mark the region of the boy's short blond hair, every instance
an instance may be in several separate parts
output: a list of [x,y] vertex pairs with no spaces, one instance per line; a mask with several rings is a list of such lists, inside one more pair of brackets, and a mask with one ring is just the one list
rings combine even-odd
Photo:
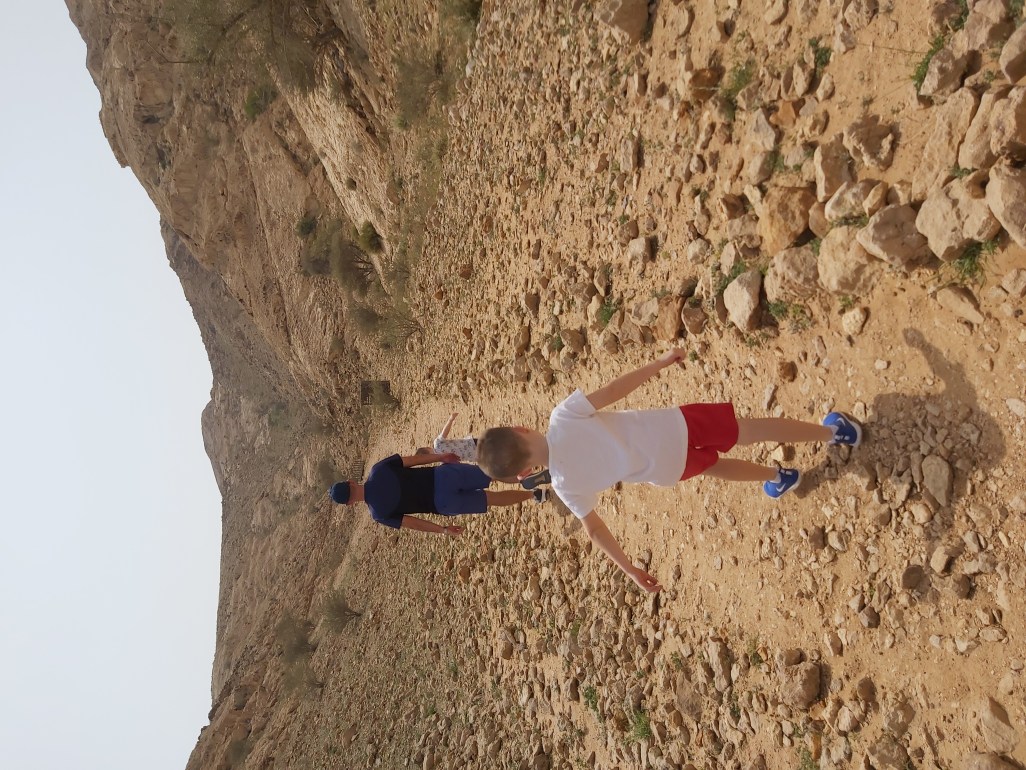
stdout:
[[497,479],[515,477],[528,466],[529,458],[529,449],[523,436],[510,427],[488,429],[479,437],[477,447],[477,460],[480,467],[491,477]]

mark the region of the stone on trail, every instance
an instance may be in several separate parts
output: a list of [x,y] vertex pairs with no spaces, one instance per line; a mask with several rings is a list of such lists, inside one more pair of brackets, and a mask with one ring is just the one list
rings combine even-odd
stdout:
[[758,211],[759,221],[759,233],[762,239],[762,248],[766,253],[773,255],[790,246],[807,229],[809,220],[809,210],[815,202],[815,197],[809,189],[802,187],[772,187],[767,192]]
[[[826,203],[824,209],[824,215],[829,222],[875,214],[881,208],[886,191],[886,185],[876,180],[867,179],[859,181],[846,182],[839,187],[834,194]],[[875,203],[873,210],[867,210],[867,204],[870,197],[881,187],[884,195],[878,196],[880,200]]]
[[916,210],[909,205],[891,205],[882,209],[870,219],[867,225],[858,231],[856,239],[868,253],[896,267],[908,270],[920,265],[928,259],[930,254],[926,238],[915,228]]
[[987,180],[987,171],[977,171],[963,178],[954,180],[947,185],[930,193],[922,205],[916,217],[916,227],[927,239],[931,251],[942,260],[950,262],[960,257],[972,242],[985,242],[995,237],[1001,229],[1001,225],[991,212],[987,203],[983,185]]
[[875,265],[871,256],[857,240],[858,229],[851,226],[840,226],[832,229],[821,241],[818,260],[819,281],[826,290],[836,293],[861,293],[871,285]]
[[999,60],[999,66],[1010,83],[1015,83],[1026,75],[1026,25],[1018,27],[1014,33],[1007,40],[1002,49]]
[[951,285],[944,287],[937,291],[935,297],[939,304],[964,320],[977,325],[982,324],[985,320],[978,308],[975,298],[969,290],[964,287]]
[[910,759],[904,746],[889,735],[884,734],[866,752],[871,766],[877,770],[905,770],[909,767]]
[[730,321],[743,331],[752,331],[757,327],[760,302],[760,292],[762,284],[762,275],[759,270],[753,269],[742,274],[728,285],[724,291],[723,298]]
[[842,315],[841,322],[842,328],[847,335],[854,336],[858,335],[862,330],[868,318],[868,309],[860,307],[853,308]]
[[923,484],[927,492],[942,506],[946,506],[950,503],[953,480],[953,473],[950,465],[942,457],[932,454],[923,459],[922,465],[923,479]]
[[1016,244],[1026,248],[1026,169],[1017,169],[1007,164],[998,164],[991,169],[989,182],[986,193],[986,201],[995,217]]
[[778,676],[780,680],[780,698],[783,703],[790,706],[803,709],[807,708],[819,698],[821,671],[818,663],[807,661],[790,665],[786,665],[778,667]]
[[637,43],[641,41],[648,23],[649,15],[647,0],[605,0],[599,8],[597,15],[601,21],[626,33],[631,43]]

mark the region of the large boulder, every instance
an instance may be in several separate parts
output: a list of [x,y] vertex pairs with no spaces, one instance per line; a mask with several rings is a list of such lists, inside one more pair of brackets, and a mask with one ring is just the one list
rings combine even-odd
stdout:
[[759,318],[760,294],[762,283],[762,275],[759,270],[753,269],[742,274],[728,285],[724,292],[723,297],[729,319],[736,326],[743,331],[751,331],[757,327]]
[[815,203],[815,196],[808,188],[780,187],[772,187],[767,192],[758,211],[759,221],[759,231],[762,241],[762,247],[765,252],[772,255],[792,245],[798,237],[808,228],[810,207]]
[[1007,761],[995,754],[975,753],[966,756],[963,760],[959,770],[1018,770],[1019,766]]
[[1019,160],[1026,159],[1026,87],[1016,87],[1011,90],[1008,97],[995,105],[991,117],[990,149],[995,156],[1008,156]]
[[1017,169],[1007,164],[998,164],[991,169],[989,182],[986,192],[986,202],[996,218],[1018,246],[1026,247],[1026,169]]
[[916,210],[909,205],[892,205],[886,207],[870,218],[868,224],[857,233],[856,239],[868,253],[896,267],[909,270],[921,264],[929,258],[930,252],[926,239],[916,228]]
[[958,166],[967,169],[978,169],[989,168],[995,161],[996,157],[991,148],[990,142],[991,132],[991,117],[996,106],[1007,97],[1010,90],[1008,86],[1002,86],[984,93],[959,149],[957,159]]
[[927,239],[931,251],[943,261],[952,261],[958,258],[971,243],[988,241],[997,235],[1001,226],[990,210],[987,203],[983,186],[988,176],[986,171],[977,171],[963,178],[954,180],[947,185],[932,192],[923,203],[915,221],[916,227]]
[[1009,37],[1002,49],[999,60],[999,66],[1009,82],[1015,83],[1026,75],[1026,24],[1017,28],[1015,32]]
[[951,171],[957,162],[959,147],[970,125],[978,104],[978,97],[971,89],[961,89],[935,110],[933,129],[924,147],[922,158],[918,164],[912,182],[912,200],[921,201],[936,187],[942,185],[951,178]]
[[822,239],[819,250],[818,263],[819,281],[826,290],[836,293],[861,293],[871,286],[874,260],[859,243],[856,237],[858,229],[850,226],[840,226],[833,229]]

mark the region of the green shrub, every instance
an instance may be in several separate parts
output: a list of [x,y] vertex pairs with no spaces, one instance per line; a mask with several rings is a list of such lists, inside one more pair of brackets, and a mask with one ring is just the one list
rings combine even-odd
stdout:
[[968,246],[960,256],[949,264],[949,269],[953,272],[956,281],[963,284],[972,284],[979,285],[983,283],[985,275],[985,264],[988,258],[992,257],[998,248],[996,238],[985,242],[975,242]]
[[751,83],[755,70],[755,65],[752,60],[748,60],[743,64],[734,66],[727,75],[726,83],[721,89],[721,94],[728,106],[729,114],[732,120],[737,107],[737,97],[744,88]]
[[628,737],[628,742],[639,742],[653,738],[653,733],[648,715],[643,710],[634,710],[630,716],[630,730]]
[[244,105],[244,112],[249,120],[254,120],[265,111],[278,96],[276,89],[272,85],[266,84],[252,89],[247,96]]
[[296,223],[295,231],[298,236],[305,239],[315,232],[317,225],[317,218],[310,214],[306,214]]
[[281,648],[282,655],[286,662],[291,664],[308,657],[315,651],[316,647],[310,640],[310,634],[314,628],[307,619],[299,620],[290,613],[286,612],[276,626],[276,637]]
[[383,240],[373,224],[369,221],[365,221],[359,229],[356,235],[356,242],[364,252],[371,253],[380,253],[383,248]]
[[345,598],[341,590],[335,588],[326,598],[322,606],[322,612],[325,626],[335,633],[340,633],[351,623],[361,616],[361,613],[351,608]]
[[607,326],[613,317],[620,308],[620,302],[615,300],[609,296],[599,310],[597,318],[602,327]]

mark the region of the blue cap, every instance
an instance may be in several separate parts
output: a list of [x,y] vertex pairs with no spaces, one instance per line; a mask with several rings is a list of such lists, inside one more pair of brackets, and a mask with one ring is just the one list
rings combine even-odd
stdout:
[[332,485],[329,491],[329,495],[334,502],[338,504],[344,504],[348,503],[351,495],[350,482],[346,481],[344,482],[338,482]]

